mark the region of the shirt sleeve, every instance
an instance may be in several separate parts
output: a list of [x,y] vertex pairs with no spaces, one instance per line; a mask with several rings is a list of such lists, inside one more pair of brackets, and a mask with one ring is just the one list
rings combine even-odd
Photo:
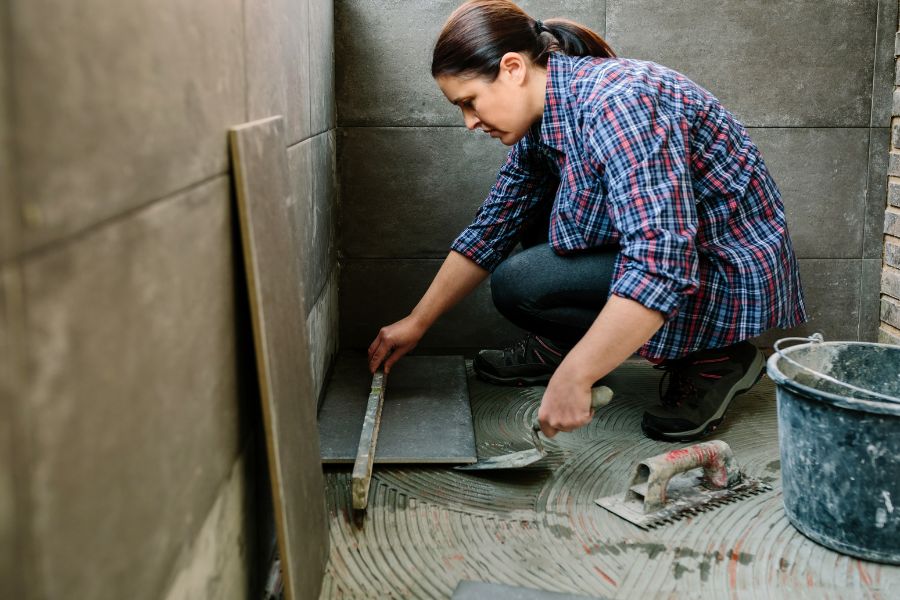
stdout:
[[683,115],[670,115],[661,111],[655,98],[632,90],[606,99],[585,118],[586,150],[593,169],[602,179],[607,197],[607,209],[610,219],[620,235],[620,267],[611,287],[611,294],[631,299],[670,318],[676,314],[688,295],[699,290],[698,257],[695,241],[698,228],[698,220],[690,173],[689,152],[689,124]]
[[500,169],[494,186],[477,212],[474,221],[455,239],[450,248],[464,255],[486,270],[493,272],[512,250],[518,240],[519,231],[533,209],[543,198],[549,187],[549,176],[546,168],[539,164],[530,136],[526,136],[510,149],[505,162]]

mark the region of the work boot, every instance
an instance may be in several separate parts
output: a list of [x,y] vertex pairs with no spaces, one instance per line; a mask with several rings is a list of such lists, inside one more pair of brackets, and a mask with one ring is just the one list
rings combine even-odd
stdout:
[[[644,433],[649,437],[657,440],[687,442],[701,438],[711,433],[722,422],[726,410],[735,396],[748,390],[758,381],[764,371],[765,359],[762,353],[749,342],[745,341],[728,347],[695,352],[681,359],[666,361],[654,368],[666,371],[660,382],[661,405],[650,409],[643,414],[641,426]],[[666,391],[661,391],[667,375],[670,379]]]
[[473,362],[474,371],[479,378],[493,384],[517,386],[546,384],[570,348],[544,337],[528,334],[510,347],[500,350],[481,350],[476,356]]

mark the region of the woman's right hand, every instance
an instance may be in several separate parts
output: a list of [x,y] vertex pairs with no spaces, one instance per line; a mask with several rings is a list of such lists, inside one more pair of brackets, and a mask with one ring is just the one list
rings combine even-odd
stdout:
[[368,349],[369,371],[374,374],[383,361],[385,374],[389,373],[391,367],[404,355],[414,348],[424,334],[427,328],[411,315],[390,325],[381,328],[377,336]]

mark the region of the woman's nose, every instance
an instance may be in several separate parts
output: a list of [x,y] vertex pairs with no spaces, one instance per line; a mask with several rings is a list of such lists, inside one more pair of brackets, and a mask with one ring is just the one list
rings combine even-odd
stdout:
[[464,122],[466,127],[470,130],[476,129],[480,122],[480,121],[476,115],[471,111],[464,111]]

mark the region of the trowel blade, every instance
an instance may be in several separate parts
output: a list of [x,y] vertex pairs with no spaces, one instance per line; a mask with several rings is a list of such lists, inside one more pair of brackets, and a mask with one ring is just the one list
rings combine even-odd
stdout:
[[520,468],[534,463],[545,457],[546,453],[542,452],[534,448],[505,455],[492,457],[479,460],[476,464],[466,465],[454,467],[458,470],[466,470],[470,471],[481,470],[492,470]]

